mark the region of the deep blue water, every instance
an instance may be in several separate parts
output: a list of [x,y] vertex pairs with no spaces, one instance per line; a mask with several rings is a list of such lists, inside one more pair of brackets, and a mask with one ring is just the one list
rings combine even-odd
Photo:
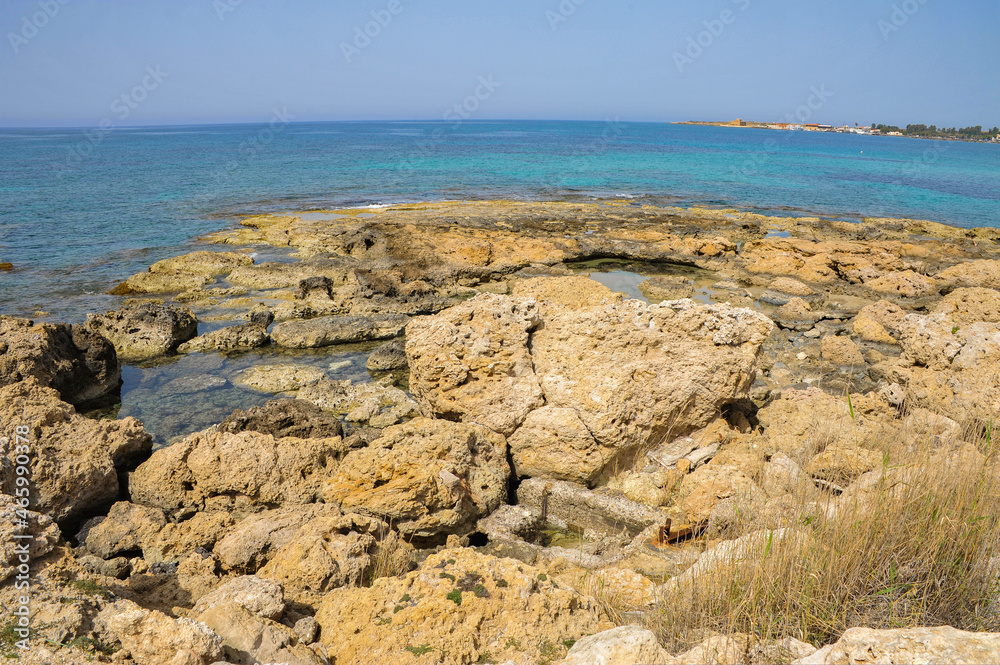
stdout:
[[60,319],[81,320],[83,313],[115,304],[100,293],[158,259],[181,253],[196,235],[233,224],[240,216],[261,211],[300,210],[421,200],[485,198],[558,199],[627,196],[644,203],[718,205],[789,214],[809,213],[848,219],[883,216],[929,219],[965,227],[1000,226],[1000,146],[884,137],[653,124],[520,121],[445,123],[316,123],[116,129],[104,135],[94,130],[0,130],[0,260],[14,263],[15,273],[0,273],[0,313],[28,314],[42,308]]

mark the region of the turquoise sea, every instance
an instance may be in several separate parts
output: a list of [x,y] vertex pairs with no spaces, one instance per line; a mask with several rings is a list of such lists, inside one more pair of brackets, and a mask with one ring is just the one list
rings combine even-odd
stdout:
[[1000,225],[1000,145],[835,134],[616,122],[474,122],[284,123],[279,119],[268,125],[196,126],[96,130],[0,130],[0,260],[14,263],[14,273],[0,273],[0,312],[25,315],[42,309],[58,320],[82,321],[86,312],[116,305],[103,291],[159,259],[181,253],[196,235],[227,226],[249,213],[446,199],[508,198],[529,199],[583,199],[626,196],[637,203],[727,206],[783,214],[815,214],[847,219],[882,216],[930,219],[964,227]]

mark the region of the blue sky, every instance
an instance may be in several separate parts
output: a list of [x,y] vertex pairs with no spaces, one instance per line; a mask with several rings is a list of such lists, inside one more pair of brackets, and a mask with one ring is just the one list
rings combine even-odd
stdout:
[[963,125],[1000,125],[1000,1],[988,0],[843,0],[823,3],[796,0],[364,0],[2,0],[0,14],[0,126],[96,126],[107,117],[120,125],[141,125],[269,121],[277,111],[297,120],[440,119],[454,107],[475,108],[475,117],[647,121],[746,119],[775,120],[808,113],[810,122]]

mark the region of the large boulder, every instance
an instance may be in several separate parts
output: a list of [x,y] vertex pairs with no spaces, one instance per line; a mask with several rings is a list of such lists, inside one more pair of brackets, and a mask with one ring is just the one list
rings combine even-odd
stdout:
[[377,579],[370,588],[340,588],[327,594],[315,617],[321,627],[321,639],[336,665],[364,665],[389,662],[416,663],[415,653],[424,653],[426,662],[468,663],[513,660],[519,663],[551,662],[566,655],[566,643],[611,627],[594,600],[545,575],[542,571],[512,559],[487,556],[468,548],[446,550],[428,557],[421,569],[402,576]]
[[506,500],[509,474],[504,437],[480,425],[417,418],[404,424],[388,428],[366,448],[349,453],[323,490],[325,500],[339,503],[344,510],[363,512],[390,520],[400,533],[412,538],[435,539],[451,533],[465,533],[473,530],[476,520],[490,513]]
[[223,352],[247,350],[264,346],[270,343],[270,337],[264,326],[251,322],[238,325],[225,327],[193,338],[179,345],[177,349],[179,353],[200,352],[215,350]]
[[304,504],[313,502],[318,498],[321,485],[332,473],[344,451],[341,437],[303,439],[288,437],[275,439],[274,435],[251,431],[235,432],[215,431],[211,429],[191,435],[179,442],[157,451],[133,473],[130,486],[133,501],[162,509],[177,518],[201,511],[249,511],[286,504]]
[[637,663],[654,663],[658,665],[672,665],[679,661],[674,658],[660,646],[655,636],[651,631],[635,626],[621,626],[577,640],[570,649],[565,660],[560,661],[559,665],[593,665],[597,663],[604,665],[633,665]]
[[137,362],[159,357],[173,351],[181,344],[197,335],[198,321],[190,309],[178,308],[154,302],[130,302],[117,309],[100,314],[88,314],[86,328],[109,339],[114,345],[119,357],[124,361]]
[[199,614],[198,619],[220,636],[227,661],[240,664],[279,663],[286,665],[324,665],[328,662],[308,646],[300,643],[298,636],[294,630],[267,618],[257,615],[238,603],[230,602],[213,607]]
[[[95,510],[110,505],[119,495],[118,473],[125,471],[145,457],[151,449],[152,438],[135,418],[120,420],[92,420],[79,415],[70,405],[60,400],[57,392],[29,380],[0,388],[0,432],[14,432],[17,426],[28,427],[27,445],[30,449],[31,507],[65,526]],[[13,495],[15,491],[15,474],[4,472],[0,484],[0,491]],[[16,461],[17,451],[12,438],[3,465]]]
[[478,423],[510,436],[511,453],[518,475],[540,475],[592,484],[610,464],[629,462],[642,447],[706,425],[727,405],[745,398],[754,380],[760,348],[773,327],[769,319],[750,310],[721,305],[701,305],[687,299],[652,306],[637,300],[624,301],[597,295],[576,304],[545,295],[562,277],[523,287],[517,297],[484,294],[432,317],[415,320],[407,329],[407,353],[411,370],[410,387],[425,413],[447,419]]
[[845,631],[838,641],[793,662],[797,665],[851,665],[857,663],[933,663],[945,665],[964,665],[996,663],[1000,662],[1000,633],[978,633],[962,631],[949,626],[894,629],[881,630],[866,628],[852,628]]
[[321,317],[299,321],[287,321],[274,326],[271,336],[277,345],[288,348],[312,348],[347,343],[388,339],[398,336],[404,329],[409,319],[405,315],[389,314],[376,314],[369,317],[343,315]]
[[40,385],[54,388],[64,401],[77,405],[93,402],[117,393],[121,383],[121,367],[112,344],[102,337],[78,325],[35,323],[30,320],[0,315],[0,387],[32,377]]
[[234,433],[245,431],[253,431],[272,435],[276,438],[290,437],[303,438],[325,438],[343,435],[343,428],[339,419],[315,405],[303,400],[293,399],[279,399],[269,401],[263,405],[235,411],[217,426],[220,431]]
[[286,607],[283,590],[280,584],[251,575],[234,577],[199,599],[192,610],[192,614],[200,614],[216,607],[230,603],[235,603],[254,614],[261,617],[274,620],[280,619]]
[[950,291],[962,287],[980,287],[1000,290],[1000,260],[981,259],[960,263],[941,271],[934,275],[934,279],[943,291]]

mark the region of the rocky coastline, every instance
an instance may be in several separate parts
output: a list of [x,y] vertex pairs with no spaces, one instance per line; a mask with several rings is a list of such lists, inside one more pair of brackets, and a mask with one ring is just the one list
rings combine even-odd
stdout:
[[[210,663],[502,663],[506,664],[1000,662],[1000,609],[997,605],[1000,487],[993,426],[1000,418],[1000,228],[962,229],[926,221],[870,218],[855,222],[710,209],[550,202],[467,201],[259,216],[199,239],[200,249],[160,262],[114,286],[120,308],[91,314],[84,325],[49,324],[0,315],[0,509],[5,513],[0,571],[0,651],[27,662]],[[160,367],[185,358],[253,358],[236,373],[181,376],[147,393],[152,404],[187,396],[172,436],[157,435],[135,417],[116,417],[124,366]],[[339,379],[327,354],[348,348],[363,356],[368,380]],[[258,398],[241,408],[212,398],[213,390],[232,383]],[[17,648],[20,606],[29,607],[30,649]]]

